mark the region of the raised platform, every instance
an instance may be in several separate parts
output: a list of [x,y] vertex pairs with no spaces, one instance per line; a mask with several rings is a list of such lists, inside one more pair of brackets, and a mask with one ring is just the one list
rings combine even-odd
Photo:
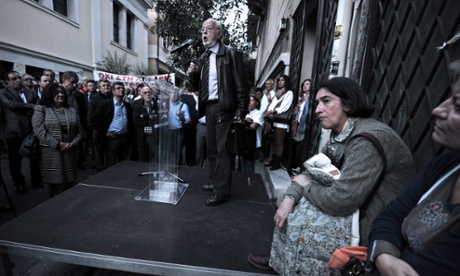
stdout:
[[136,175],[147,170],[148,164],[129,161],[124,161],[82,182],[75,187],[16,218],[0,227],[0,244],[6,273],[12,273],[8,266],[7,254],[15,254],[80,265],[149,274],[162,275],[256,275],[262,272],[247,264],[246,257],[251,252],[269,252],[274,226],[273,220],[274,210],[267,195],[263,181],[259,174],[234,173],[231,201],[217,207],[207,207],[203,204],[209,193],[201,191],[201,185],[208,181],[208,170],[188,167],[180,167],[179,176],[189,183],[189,187],[178,205],[133,200],[148,184],[148,177]]

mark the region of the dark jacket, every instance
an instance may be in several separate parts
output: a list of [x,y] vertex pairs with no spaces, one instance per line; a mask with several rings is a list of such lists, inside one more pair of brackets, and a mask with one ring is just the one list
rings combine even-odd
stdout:
[[23,137],[27,135],[32,132],[31,118],[33,114],[36,101],[37,100],[33,92],[29,90],[23,91],[27,101],[25,104],[18,92],[9,87],[5,87],[7,88],[0,90],[0,101],[2,108],[2,117],[5,128],[5,138]]
[[98,105],[103,101],[111,98],[110,96],[97,92],[92,96],[89,109],[91,110],[90,121],[88,122],[90,127],[93,127],[93,122],[94,114],[97,109]]
[[[218,41],[220,45],[216,58],[217,75],[218,83],[218,94],[220,110],[225,113],[233,113],[239,117],[244,118],[248,111],[249,93],[241,54],[234,48],[223,44],[222,42]],[[203,52],[198,61],[198,71],[190,75],[190,80],[192,85],[195,90],[200,91],[200,79],[202,68],[203,59],[205,54]],[[203,99],[201,94],[200,96],[199,111],[199,118],[205,115],[206,104],[207,99]]]
[[[114,104],[113,99],[109,99],[100,102],[97,107],[98,108],[94,111],[93,122],[93,126],[97,133],[98,142],[102,142],[105,141],[107,133],[114,116]],[[132,118],[132,109],[130,105],[126,103],[124,103],[127,112],[128,130],[127,136],[130,141],[134,132],[134,126]]]
[[[401,259],[409,264],[421,275],[460,275],[460,266],[458,262],[458,257],[460,253],[460,224],[458,220],[449,230],[443,231],[425,248],[418,252],[413,252],[409,247],[407,243],[407,239],[402,232],[401,227],[405,218],[418,203],[421,197],[441,178],[448,172],[460,164],[460,151],[446,153],[432,159],[420,174],[410,184],[406,190],[397,197],[397,199],[390,203],[378,217],[374,221],[369,238],[368,256],[368,260],[366,269],[371,269],[375,258],[374,254],[385,252]],[[436,213],[439,218],[443,215],[442,205],[451,210],[456,207],[452,204],[445,204],[439,203]],[[378,240],[387,243],[385,251],[382,247],[385,244],[378,245],[374,242]],[[452,215],[458,214],[458,210],[452,211]],[[425,211],[434,213],[434,209]]]
[[[142,99],[138,101],[134,101],[133,110],[133,122],[136,127],[136,131],[137,143],[142,146],[146,145],[145,144],[145,137],[147,136],[144,131],[144,127],[148,126],[152,126],[158,122],[158,114],[157,99],[153,98],[151,102],[150,115],[144,107],[144,100]],[[155,131],[154,129],[151,130]]]

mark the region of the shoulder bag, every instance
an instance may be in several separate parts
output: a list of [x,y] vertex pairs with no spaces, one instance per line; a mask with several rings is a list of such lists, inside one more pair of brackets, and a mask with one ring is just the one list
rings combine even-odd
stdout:
[[[292,103],[288,110],[282,113],[278,114],[273,114],[274,122],[286,124],[290,124],[291,122],[293,112]],[[283,96],[283,100],[279,101],[277,104],[274,109],[275,109],[280,106],[284,99],[284,94]]]
[[[359,246],[349,246],[340,248],[334,251],[328,263],[328,267],[329,275],[333,276],[336,275],[363,275],[365,272],[365,263],[367,256],[367,247]],[[371,141],[377,149],[383,161],[383,169],[376,184],[364,202],[359,208],[361,217],[366,216],[366,211],[375,195],[383,180],[387,166],[386,156],[383,148],[381,144],[375,136],[367,132],[363,132],[354,136],[352,139],[356,137],[364,137]]]
[[39,147],[40,147],[38,138],[37,138],[33,132],[32,132],[26,136],[23,140],[19,149],[19,155],[20,155],[27,158],[34,159],[39,157]]

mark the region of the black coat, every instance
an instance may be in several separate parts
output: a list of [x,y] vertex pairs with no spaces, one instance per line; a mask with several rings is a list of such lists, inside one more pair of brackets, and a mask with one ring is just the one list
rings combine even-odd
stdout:
[[35,105],[37,99],[32,91],[27,90],[23,91],[27,101],[25,104],[18,92],[8,87],[4,89],[0,90],[0,101],[2,109],[2,118],[5,128],[5,138],[23,137],[27,135],[32,132],[31,118],[33,114]]

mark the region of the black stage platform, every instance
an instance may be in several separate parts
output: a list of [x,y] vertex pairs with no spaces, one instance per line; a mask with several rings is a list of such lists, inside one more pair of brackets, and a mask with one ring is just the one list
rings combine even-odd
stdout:
[[148,164],[129,161],[124,161],[84,181],[73,188],[16,218],[0,227],[0,245],[6,273],[11,273],[8,264],[8,253],[87,266],[157,275],[255,275],[263,272],[250,266],[246,260],[248,254],[254,252],[269,252],[274,226],[273,218],[274,210],[268,198],[262,178],[259,174],[233,173],[232,200],[218,207],[206,207],[204,201],[210,193],[201,191],[201,185],[208,181],[208,169],[181,167],[178,175],[190,185],[177,205],[155,202],[139,201],[133,200],[148,184],[149,177],[137,174],[148,170]]

